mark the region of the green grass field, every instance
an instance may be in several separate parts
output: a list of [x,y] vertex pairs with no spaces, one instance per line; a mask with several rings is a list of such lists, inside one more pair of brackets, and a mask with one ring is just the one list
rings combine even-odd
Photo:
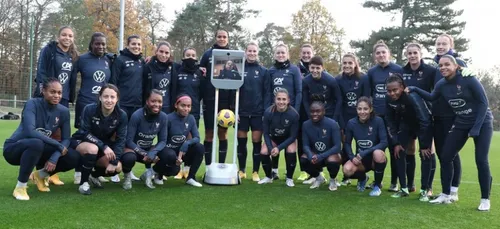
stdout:
[[[418,193],[413,193],[407,198],[394,200],[386,190],[389,176],[387,168],[384,181],[386,185],[381,196],[377,198],[368,196],[368,190],[363,193],[356,192],[355,183],[348,187],[341,187],[335,192],[329,192],[326,185],[316,190],[310,190],[309,186],[296,182],[296,188],[286,188],[284,181],[284,158],[281,159],[280,172],[281,180],[268,185],[258,185],[250,180],[244,180],[240,186],[210,186],[205,184],[201,189],[185,185],[183,181],[170,179],[163,186],[159,186],[154,190],[149,190],[140,182],[135,182],[132,190],[126,191],[121,188],[121,184],[106,183],[104,190],[93,189],[93,194],[85,197],[77,192],[77,185],[72,184],[73,172],[60,174],[61,178],[66,184],[60,187],[51,186],[51,193],[39,193],[33,183],[29,184],[30,201],[23,202],[15,200],[11,195],[16,183],[18,167],[9,166],[4,159],[0,159],[0,228],[170,228],[323,228],[327,227],[358,228],[500,228],[499,194],[500,182],[494,180],[491,198],[492,211],[479,213],[476,209],[479,204],[480,195],[473,149],[473,142],[469,141],[461,152],[463,167],[462,183],[459,202],[449,205],[433,205],[418,201]],[[490,163],[493,176],[498,178],[500,158],[496,153],[500,150],[500,133],[495,133],[490,153]],[[18,121],[0,121],[0,146],[18,126]],[[134,169],[135,175],[140,175],[145,168],[139,164]],[[435,180],[434,189],[436,194],[441,191],[439,180]],[[417,161],[416,183],[419,184],[419,162]],[[198,173],[198,181],[206,169],[202,166]],[[251,171],[251,155],[249,159],[247,171]],[[232,149],[231,141],[228,149]],[[438,171],[435,179],[439,178]]]

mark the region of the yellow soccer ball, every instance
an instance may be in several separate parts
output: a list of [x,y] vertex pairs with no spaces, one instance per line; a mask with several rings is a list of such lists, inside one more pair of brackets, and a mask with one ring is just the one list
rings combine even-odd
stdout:
[[234,125],[235,123],[235,115],[231,110],[227,109],[223,109],[218,113],[217,120],[217,125],[223,128],[227,128]]

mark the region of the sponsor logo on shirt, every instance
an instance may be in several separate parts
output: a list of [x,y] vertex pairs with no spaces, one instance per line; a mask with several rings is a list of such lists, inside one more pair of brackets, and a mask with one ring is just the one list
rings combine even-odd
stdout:
[[466,101],[462,99],[452,99],[448,101],[448,102],[452,108],[458,108],[462,107],[466,105]]
[[59,74],[58,78],[61,84],[65,84],[66,82],[69,78],[68,74],[65,72],[63,72]]
[[101,83],[105,80],[106,76],[104,72],[100,70],[97,70],[95,73],[94,71],[93,78],[97,83]]
[[61,68],[62,71],[71,71],[72,69],[72,63],[70,62],[63,62]]
[[42,134],[48,137],[50,137],[52,135],[52,131],[44,129],[45,128],[38,128],[35,130]]
[[323,152],[326,148],[326,147],[325,143],[321,142],[315,142],[315,149],[320,152]]
[[167,78],[163,78],[165,79],[160,80],[159,85],[160,88],[164,88],[168,87],[169,83],[169,80]]
[[273,80],[274,85],[283,85],[283,82],[284,78],[282,77],[278,77]]
[[370,140],[358,140],[357,142],[360,148],[371,148],[373,146],[373,142]]
[[175,135],[171,137],[171,141],[177,144],[179,144],[184,143],[184,142],[186,139],[187,138],[183,135]]
[[91,90],[92,90],[92,94],[99,94],[100,90],[101,90],[101,86],[93,86]]

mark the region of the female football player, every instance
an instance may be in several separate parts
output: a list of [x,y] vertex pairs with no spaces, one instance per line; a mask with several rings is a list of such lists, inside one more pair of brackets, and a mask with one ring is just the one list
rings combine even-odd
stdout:
[[[310,113],[310,119],[303,123],[302,133],[304,148],[304,155],[300,157],[301,163],[306,169],[307,173],[311,175],[315,179],[313,183],[310,187],[311,189],[318,188],[321,184],[325,182],[325,178],[319,174],[323,169],[323,167],[327,167],[330,176],[329,189],[331,191],[337,191],[337,185],[336,178],[342,161],[341,156],[341,137],[340,128],[337,122],[329,117],[325,117],[325,107],[324,98],[320,96],[314,96],[312,99],[313,101],[308,109]],[[314,74],[315,69],[312,67],[317,64],[314,56],[310,64],[310,68]]]
[[397,165],[398,176],[401,190],[391,196],[396,198],[405,197],[409,195],[407,180],[407,176],[411,178],[407,173],[407,150],[412,139],[418,137],[420,150],[421,168],[421,182],[420,201],[429,201],[428,190],[429,186],[432,182],[430,179],[432,167],[435,167],[435,156],[431,149],[432,143],[432,120],[429,108],[425,102],[419,95],[414,93],[408,95],[402,92],[406,86],[400,74],[393,74],[386,79],[387,96],[387,109],[385,117],[389,133],[389,137],[391,141]]
[[[152,182],[154,178],[155,184],[163,185],[163,178],[160,174],[155,174],[151,168],[151,164],[158,160],[157,155],[166,147],[167,129],[167,115],[162,110],[163,92],[157,89],[151,89],[149,95],[146,99],[146,105],[134,112],[128,124],[126,147],[123,156],[121,157],[122,169],[124,176],[123,188],[127,190],[132,188],[132,181],[130,173],[136,161],[149,165],[144,173],[141,177],[147,187],[151,189],[155,188]],[[157,136],[158,138],[157,143],[153,144]]]
[[[432,111],[434,122],[434,141],[437,155],[440,160],[443,151],[445,140],[454,122],[456,116],[452,109],[444,98],[443,96],[432,103]],[[458,54],[453,51],[454,45],[454,38],[447,34],[443,34],[438,36],[435,42],[436,50],[437,54],[434,58],[435,64],[438,65],[441,57],[448,54],[454,56],[458,65],[462,67],[467,67],[464,61],[458,58]],[[461,165],[460,154],[457,154],[453,159],[453,175],[450,196],[451,200],[454,202],[458,201],[458,190],[460,183],[462,170]],[[434,80],[434,87],[440,79],[445,78],[437,68],[437,73]]]
[[[163,176],[172,176],[178,173],[180,169],[180,165],[184,162],[189,163],[190,167],[185,183],[197,187],[203,187],[196,179],[195,176],[203,160],[204,148],[200,143],[200,138],[195,119],[190,113],[191,111],[191,98],[187,95],[178,95],[174,106],[176,111],[171,113],[167,116],[167,132],[168,134],[166,147],[158,154],[159,160],[153,167],[155,172]],[[190,140],[187,136],[191,136]]]
[[447,204],[452,202],[450,195],[454,171],[453,166],[453,160],[465,144],[469,137],[473,138],[475,146],[475,159],[477,167],[481,193],[481,201],[478,210],[483,211],[487,211],[491,208],[489,198],[491,191],[491,185],[492,179],[490,171],[488,159],[489,149],[493,132],[493,117],[488,105],[488,101],[484,89],[476,77],[463,77],[460,66],[453,56],[446,54],[440,58],[439,63],[440,72],[444,78],[437,83],[434,90],[430,93],[416,87],[409,87],[408,91],[414,91],[427,100],[433,101],[442,97],[448,102],[456,116],[447,136],[440,156],[442,193],[439,197],[429,202],[432,203],[442,203]]
[[251,136],[253,148],[252,153],[253,159],[252,180],[257,182],[261,180],[258,173],[260,165],[260,154],[262,143],[262,127],[263,129],[262,119],[264,111],[264,80],[267,69],[259,64],[258,58],[259,48],[257,44],[251,41],[247,46],[246,50],[245,73],[244,82],[240,90],[240,105],[238,117],[238,151],[239,175],[242,179],[246,178],[247,143],[248,130],[252,129]]
[[[200,82],[203,76],[203,72],[199,68],[197,61],[197,56],[195,48],[186,48],[183,52],[183,58],[181,62],[180,66],[178,70],[174,72],[173,80],[176,81],[177,89],[175,89],[176,93],[175,98],[176,98],[180,95],[188,95],[192,100],[192,104],[190,114],[194,116],[197,126],[199,126],[200,113],[201,111],[200,102],[202,98],[202,90]],[[187,178],[189,173],[189,169],[190,165],[186,161],[183,165],[183,169],[173,178],[178,179]]]
[[102,188],[102,183],[96,178],[100,176],[114,176],[122,171],[122,166],[120,161],[126,140],[127,128],[127,114],[117,105],[120,95],[118,88],[111,84],[106,84],[100,90],[98,103],[90,104],[84,108],[81,118],[81,126],[73,136],[71,146],[77,150],[82,156],[81,165],[82,163],[82,174],[79,188],[79,192],[85,195],[90,195],[91,193],[89,182],[98,188]]
[[128,118],[130,119],[131,115],[138,109],[142,107],[143,101],[143,70],[144,70],[142,54],[142,42],[140,37],[136,35],[132,35],[127,38],[127,47],[120,51],[120,55],[117,57],[112,66],[112,76],[109,82],[117,86],[122,96],[120,99],[120,108],[126,112]]
[[[373,105],[375,114],[379,116],[383,119],[386,113],[386,92],[385,84],[387,77],[395,73],[402,74],[402,69],[399,65],[392,63],[390,58],[391,54],[389,48],[383,41],[379,41],[374,45],[373,50],[373,55],[375,60],[377,64],[367,71],[367,81],[370,86],[371,94],[370,94],[373,100]],[[394,157],[393,152],[390,152],[391,158],[390,164],[391,168],[391,184],[388,191],[395,192],[399,191],[397,184],[397,178],[396,161]],[[393,149],[389,147],[389,152]],[[389,146],[392,143],[389,140]]]
[[[49,192],[50,190],[46,184],[44,178],[62,171],[67,171],[76,167],[80,156],[75,150],[67,150],[70,142],[70,116],[69,109],[58,103],[61,101],[63,88],[59,80],[55,78],[47,78],[43,84],[41,91],[43,98],[34,98],[27,101],[22,112],[22,119],[19,126],[10,138],[6,139],[4,144],[3,155],[8,164],[20,166],[18,178],[18,182],[12,196],[19,200],[30,200],[27,191],[27,182],[32,171],[36,164],[39,169],[33,173],[33,179],[40,192]],[[57,129],[61,129],[61,141],[53,139],[53,134]]]
[[37,85],[35,88],[35,97],[44,97],[41,93],[43,85],[47,78],[53,77],[58,78],[63,88],[63,95],[60,104],[68,108],[69,102],[73,102],[75,90],[72,85],[76,84],[76,75],[73,68],[73,64],[78,60],[79,54],[76,46],[74,42],[74,32],[72,28],[68,26],[64,26],[59,29],[58,34],[57,41],[51,41],[41,50],[39,58],[36,79]]
[[266,109],[263,121],[264,141],[265,141],[261,151],[261,156],[262,166],[265,172],[266,177],[257,183],[260,184],[272,183],[273,180],[271,167],[272,168],[271,161],[276,159],[281,150],[285,149],[286,173],[286,185],[289,187],[294,187],[293,176],[297,160],[296,155],[296,140],[298,133],[299,114],[290,104],[290,97],[287,90],[285,88],[281,88],[276,91],[273,105]]
[[178,89],[177,85],[172,84],[178,81],[173,78],[175,70],[177,69],[171,59],[171,45],[167,42],[163,41],[158,43],[155,54],[147,64],[145,64],[143,72],[143,80],[144,78],[143,86],[144,100],[145,102],[150,94],[152,89],[157,89],[162,93],[163,99],[162,98],[163,104],[162,111],[167,114],[171,112],[172,101],[176,94],[175,89]]
[[[270,67],[265,78],[265,95],[264,106],[266,109],[271,106],[272,103],[275,99],[277,91],[284,88],[289,94],[290,105],[297,111],[299,112],[302,101],[302,79],[300,71],[298,67],[290,63],[289,56],[289,48],[284,44],[279,44],[275,47],[274,54],[274,65]],[[273,178],[278,179],[278,170],[279,156],[273,160]]]
[[[216,33],[216,43],[204,53],[200,61],[200,67],[204,70],[206,75],[201,82],[202,86],[203,108],[203,112],[205,131],[205,139],[204,143],[205,151],[205,164],[210,166],[211,162],[213,141],[214,127],[215,92],[215,88],[211,82],[211,73],[218,74],[222,69],[217,68],[212,70],[212,49],[229,49],[229,33],[223,29],[219,29]],[[218,110],[227,109],[234,110],[235,95],[233,90],[221,90],[219,92]],[[228,144],[227,137],[227,128],[218,128],[217,132],[219,141],[219,163],[224,163],[227,153],[227,148]],[[215,63],[215,65],[219,65],[221,63]]]
[[[350,119],[346,125],[345,134],[344,147],[349,160],[343,165],[343,172],[345,176],[359,179],[357,190],[363,193],[368,177],[365,173],[373,169],[375,176],[375,182],[372,190],[369,195],[372,196],[380,196],[381,192],[381,185],[386,165],[385,149],[388,145],[387,140],[387,132],[383,120],[379,116],[375,115],[371,98],[363,96],[358,99],[356,107],[357,117]],[[351,145],[353,138],[356,143],[356,153],[353,152]]]

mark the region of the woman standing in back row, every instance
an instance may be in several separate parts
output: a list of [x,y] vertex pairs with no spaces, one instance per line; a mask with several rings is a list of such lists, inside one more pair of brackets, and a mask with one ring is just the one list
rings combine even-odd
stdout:
[[262,142],[262,134],[263,124],[262,124],[264,109],[264,96],[265,92],[264,89],[265,77],[267,70],[265,67],[261,66],[258,60],[259,47],[256,43],[252,42],[247,45],[246,51],[246,55],[244,79],[244,83],[240,90],[240,107],[238,117],[238,148],[239,174],[241,179],[246,178],[247,142],[248,131],[251,129],[251,138],[253,147],[252,154],[253,161],[252,180],[257,182],[260,181],[258,173],[260,165],[260,154]]

